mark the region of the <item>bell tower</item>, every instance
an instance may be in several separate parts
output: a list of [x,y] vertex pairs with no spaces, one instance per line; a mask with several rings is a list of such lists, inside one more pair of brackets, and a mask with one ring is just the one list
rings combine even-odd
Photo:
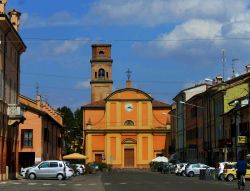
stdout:
[[112,91],[112,86],[113,82],[112,77],[112,64],[113,60],[111,58],[111,44],[93,44],[92,47],[92,59],[90,60],[91,66],[91,79],[90,83],[91,87],[91,102],[93,102],[98,101],[107,97]]

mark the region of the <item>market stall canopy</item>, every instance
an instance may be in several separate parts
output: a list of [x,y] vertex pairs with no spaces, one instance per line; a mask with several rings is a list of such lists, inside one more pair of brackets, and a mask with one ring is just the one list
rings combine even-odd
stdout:
[[169,162],[168,158],[163,156],[158,156],[160,157],[156,157],[156,158],[151,161],[153,162]]
[[73,153],[68,155],[63,156],[63,159],[87,159],[87,156],[77,153]]

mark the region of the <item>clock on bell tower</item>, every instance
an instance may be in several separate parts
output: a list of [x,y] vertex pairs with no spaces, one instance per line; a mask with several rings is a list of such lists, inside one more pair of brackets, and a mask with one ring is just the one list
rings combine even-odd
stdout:
[[113,60],[111,58],[111,44],[93,44],[92,47],[92,59],[90,60],[91,66],[91,82],[90,80],[91,88],[91,102],[93,102],[98,101],[107,97],[112,91],[112,86],[113,82],[112,77],[112,64]]

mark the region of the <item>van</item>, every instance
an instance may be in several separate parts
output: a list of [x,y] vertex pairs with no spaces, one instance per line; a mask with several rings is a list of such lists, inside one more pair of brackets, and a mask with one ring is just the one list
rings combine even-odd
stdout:
[[25,176],[30,179],[32,180],[38,178],[56,178],[59,180],[69,178],[68,175],[67,171],[74,171],[70,168],[71,169],[67,169],[69,168],[63,161],[57,160],[46,160],[48,161],[43,161],[41,162],[35,166],[27,170]]

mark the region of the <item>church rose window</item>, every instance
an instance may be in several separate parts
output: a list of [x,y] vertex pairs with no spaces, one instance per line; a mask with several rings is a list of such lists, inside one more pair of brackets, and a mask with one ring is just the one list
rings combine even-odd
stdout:
[[134,126],[134,122],[132,120],[128,120],[126,121],[125,121],[124,125],[127,126]]

